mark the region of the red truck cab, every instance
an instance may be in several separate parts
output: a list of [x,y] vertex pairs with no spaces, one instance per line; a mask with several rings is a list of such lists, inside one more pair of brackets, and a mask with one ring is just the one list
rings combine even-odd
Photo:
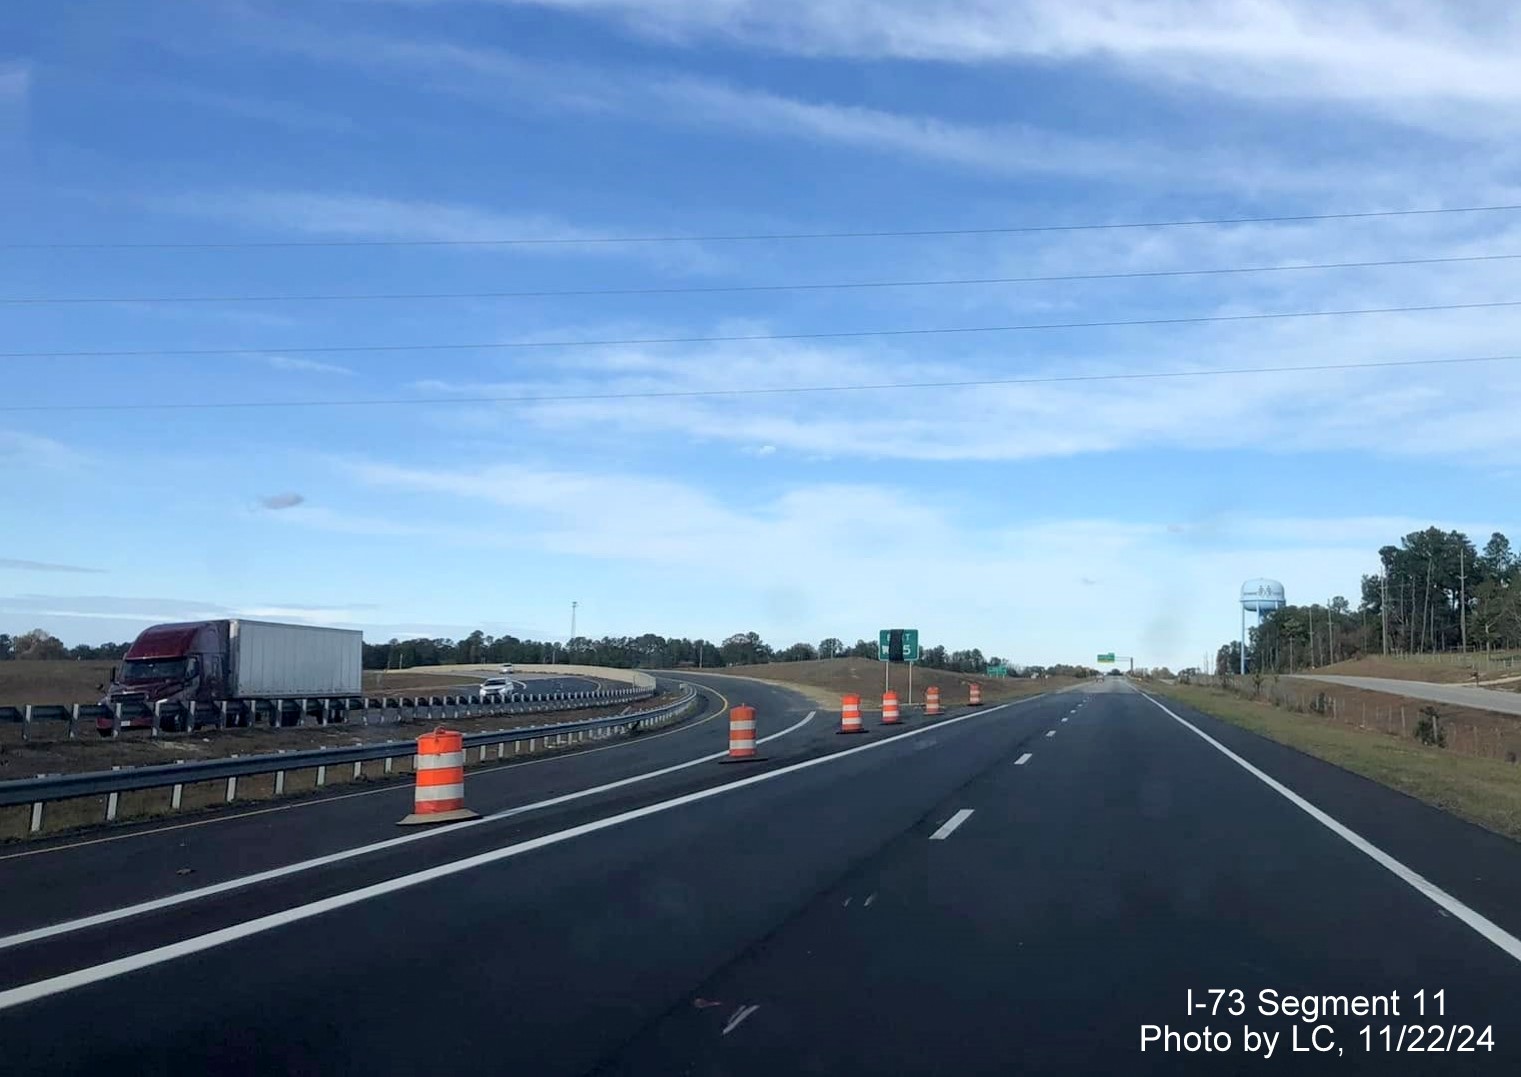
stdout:
[[203,621],[158,625],[144,631],[131,646],[112,680],[106,703],[140,701],[149,704],[159,701],[209,701],[225,698],[227,677],[228,621]]

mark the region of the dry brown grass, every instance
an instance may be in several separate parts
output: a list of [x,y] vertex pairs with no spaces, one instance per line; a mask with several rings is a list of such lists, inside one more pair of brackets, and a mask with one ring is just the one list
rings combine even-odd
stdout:
[[1424,661],[1396,656],[1368,656],[1344,661],[1320,668],[1313,672],[1334,675],[1371,677],[1439,683],[1473,683],[1475,667],[1480,675],[1480,682],[1516,675],[1520,671],[1501,668],[1484,669],[1481,655],[1472,655],[1468,661],[1478,663],[1473,666],[1453,663]]
[[0,662],[0,705],[94,703],[101,699],[112,669],[118,663],[111,661],[43,661],[22,660]]
[[[1412,736],[1425,708],[1434,707],[1439,715],[1440,726],[1446,736],[1448,752],[1502,760],[1521,755],[1521,718],[1495,711],[1459,706],[1392,694],[1311,681],[1267,679],[1262,686],[1263,702],[1297,713],[1308,713],[1325,722],[1364,731],[1406,738]],[[1250,679],[1237,678],[1233,682],[1249,699],[1255,691]]]
[[[1207,687],[1152,683],[1145,685],[1148,691],[1167,697],[1401,791],[1507,836],[1521,840],[1521,766],[1491,757],[1476,757],[1463,751],[1464,737],[1445,749],[1422,745],[1411,736],[1387,732],[1360,724],[1350,706],[1343,711],[1350,720],[1338,720],[1312,712],[1304,714]],[[1406,700],[1407,720],[1411,723],[1424,701]],[[1385,704],[1400,697],[1367,693]],[[1471,712],[1494,719],[1492,712]],[[1460,709],[1437,707],[1445,714]]]
[[[91,723],[79,723],[76,740],[67,740],[66,722],[38,723],[31,742],[21,743],[17,729],[0,729],[0,781],[31,777],[44,773],[73,773],[123,767],[212,759],[280,751],[344,746],[417,736],[433,725],[425,721],[392,722],[367,726],[347,723],[296,728],[204,729],[194,734],[150,737],[147,730],[127,731],[115,740],[99,737]],[[505,717],[450,719],[447,726],[465,733],[545,724],[620,714],[626,707],[622,705]],[[671,701],[671,696],[659,696],[633,705],[639,710],[650,709]]]
[[[875,660],[856,658],[836,659],[756,665],[701,671],[706,673],[778,683],[795,688],[821,707],[838,709],[843,694],[853,693],[861,695],[863,710],[879,710],[883,684],[883,664]],[[960,706],[967,702],[968,684],[974,680],[983,687],[983,701],[996,703],[1019,698],[1074,683],[1068,680],[992,679],[926,669],[915,666],[913,680],[913,704],[922,705],[925,688],[932,685],[941,689],[942,706]],[[891,671],[891,686],[907,704],[907,666],[895,665]]]

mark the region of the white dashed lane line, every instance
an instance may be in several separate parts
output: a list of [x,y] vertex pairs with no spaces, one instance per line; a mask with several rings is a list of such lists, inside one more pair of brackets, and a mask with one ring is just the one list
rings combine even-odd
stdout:
[[1045,734],[1046,737],[1049,738],[1054,736],[1056,731],[1054,730],[1048,730]]
[[1023,753],[1015,762],[1015,765],[1025,765],[1032,757],[1032,753]]
[[954,815],[930,835],[930,840],[945,840],[973,814],[973,809],[960,809]]

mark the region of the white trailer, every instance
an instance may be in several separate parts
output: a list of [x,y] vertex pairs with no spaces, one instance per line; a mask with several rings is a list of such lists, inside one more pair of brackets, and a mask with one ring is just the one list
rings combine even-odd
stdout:
[[362,631],[236,619],[229,624],[230,695],[240,698],[284,698],[358,696],[362,691]]

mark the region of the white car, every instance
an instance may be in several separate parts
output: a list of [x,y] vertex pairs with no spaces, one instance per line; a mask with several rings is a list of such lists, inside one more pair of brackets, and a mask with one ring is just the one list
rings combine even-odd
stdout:
[[483,699],[492,700],[501,700],[517,691],[517,685],[511,679],[504,677],[497,677],[484,680],[479,686],[478,693]]

